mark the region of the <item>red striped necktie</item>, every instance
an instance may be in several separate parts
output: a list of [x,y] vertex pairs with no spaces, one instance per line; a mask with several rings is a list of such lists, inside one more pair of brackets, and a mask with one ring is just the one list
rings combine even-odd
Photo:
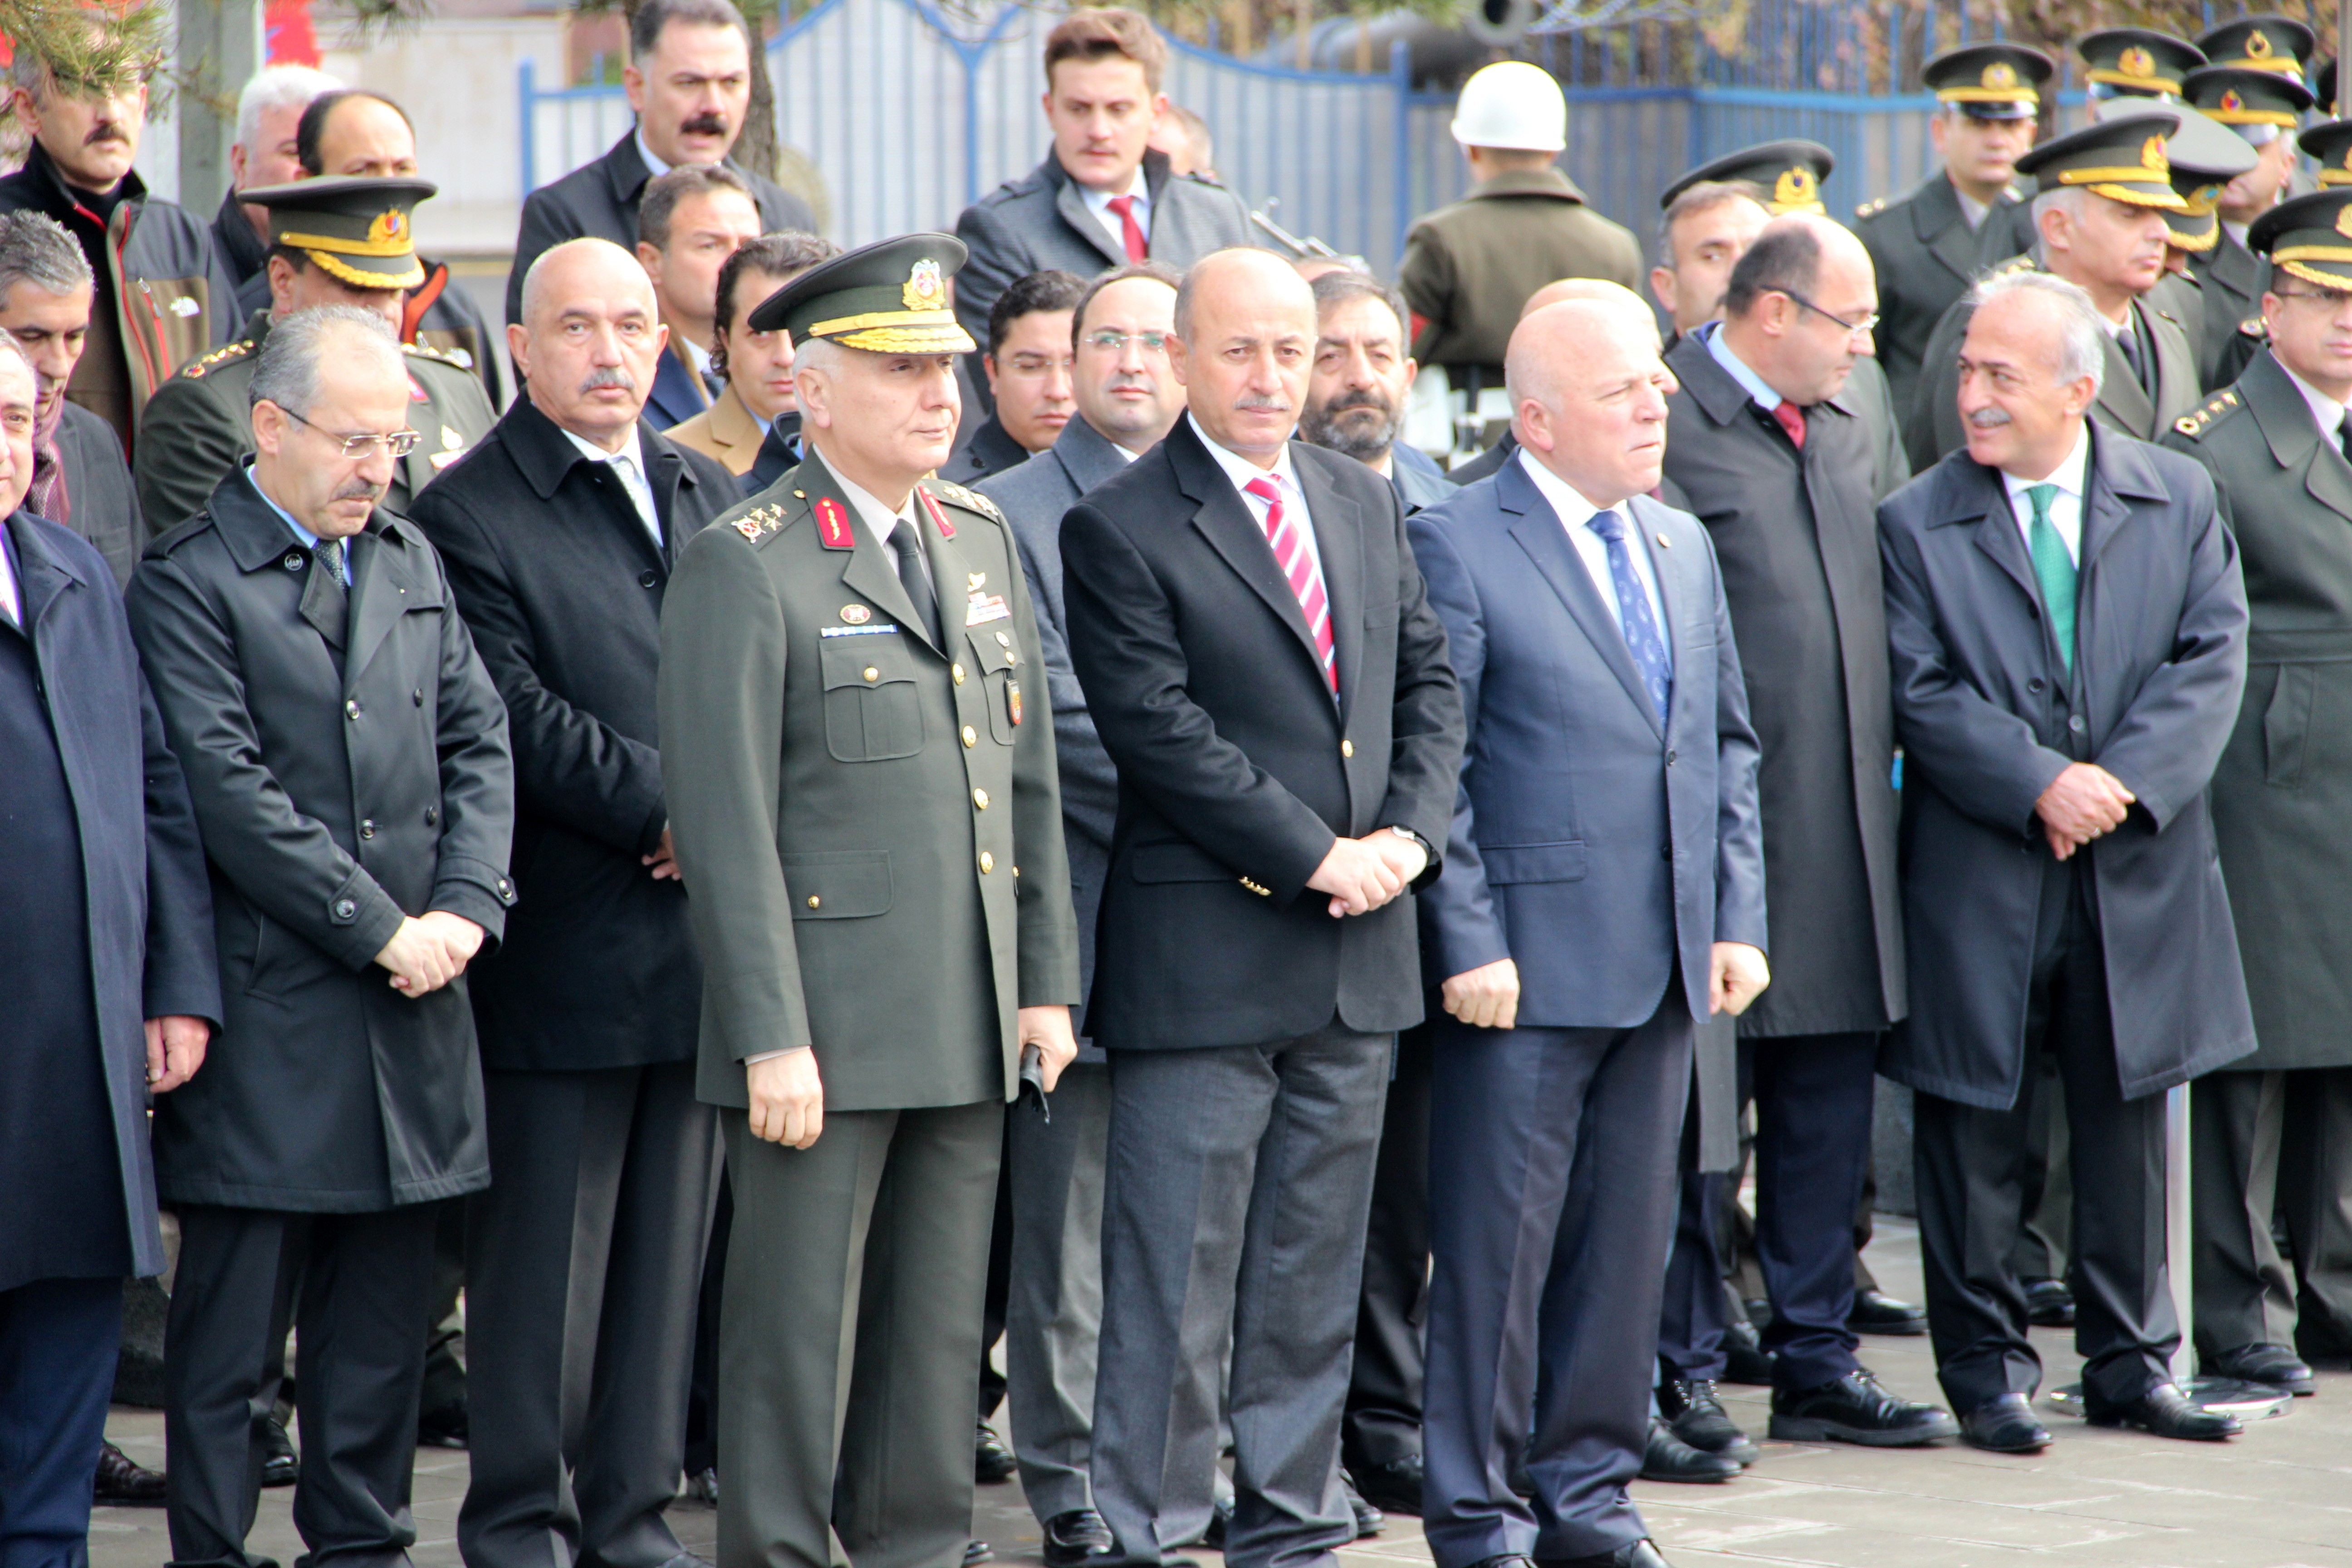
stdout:
[[1254,479],[1244,486],[1246,492],[1267,503],[1263,526],[1276,558],[1298,601],[1314,640],[1321,670],[1335,695],[1338,691],[1334,638],[1324,585],[1316,557],[1307,546],[1302,531],[1288,516],[1282,499],[1281,482],[1276,477]]

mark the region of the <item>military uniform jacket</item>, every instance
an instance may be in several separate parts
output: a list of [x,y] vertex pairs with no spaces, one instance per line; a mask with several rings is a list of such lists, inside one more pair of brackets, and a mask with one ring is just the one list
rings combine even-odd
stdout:
[[2266,342],[2260,321],[2260,300],[2269,282],[2270,267],[2266,258],[2256,256],[2232,237],[2226,225],[2221,226],[2214,249],[2192,264],[2205,297],[2206,315],[2199,361],[2205,387],[2220,390],[2237,379]]
[[516,892],[507,872],[515,795],[505,708],[462,623],[436,552],[411,522],[379,510],[351,543],[348,613],[290,530],[239,471],[221,482],[200,514],[152,545],[131,581],[126,606],[171,746],[183,764],[210,870],[225,1025],[194,1081],[157,1102],[153,1145],[163,1201],[320,1212],[363,1212],[479,1191],[489,1180],[475,1025],[465,979],[411,1000],[372,962],[405,917],[443,910],[477,922],[495,945]]
[[[2144,298],[2131,306],[2135,331],[2145,353],[2154,353],[2153,393],[2143,387],[2110,333],[2105,347],[2105,372],[2091,416],[2105,427],[2143,441],[2154,441],[2196,407],[2202,395],[2194,345],[2182,323],[2158,300]],[[1958,356],[1974,310],[1963,300],[1948,310],[1929,345],[1925,362],[1927,366],[1908,416],[1906,436],[1912,469],[1922,474],[1947,454],[1965,446],[1965,435],[1958,411]],[[2021,270],[2040,265],[2036,257],[2021,256],[2005,262],[1994,271]]]
[[[159,389],[148,403],[132,463],[139,499],[150,532],[161,536],[201,510],[217,484],[253,452],[248,391],[262,342],[273,322],[267,307],[248,320],[242,338],[190,363]],[[383,507],[405,516],[411,498],[497,422],[478,378],[431,347],[402,346],[411,382],[410,426],[424,437],[414,452],[398,462]]]
[[1877,357],[1885,372],[1897,419],[1908,416],[1927,348],[1939,321],[1985,267],[2011,256],[2009,210],[2025,205],[2011,195],[1989,211],[1979,226],[1970,228],[1950,177],[1940,169],[1907,195],[1866,203],[1856,210],[1853,228],[1870,254],[1875,270],[1881,321],[1876,335]]
[[1501,174],[1473,187],[1463,199],[1416,219],[1409,233],[1397,279],[1412,316],[1412,354],[1423,364],[1483,368],[1487,384],[1500,388],[1505,349],[1527,299],[1538,289],[1564,277],[1605,279],[1639,290],[1644,273],[1640,246],[1631,232],[1591,210],[1579,188],[1556,168]]
[[2343,828],[2352,811],[2352,468],[2337,442],[2324,436],[2279,362],[2263,350],[2237,384],[2181,420],[2164,443],[2201,461],[2213,477],[2220,506],[2238,544],[2251,616],[2246,694],[2210,785],[2213,817],[2259,1042],[2256,1054],[2231,1065],[2253,1070],[2352,1066],[2352,1036],[2343,1026],[2352,1003],[2352,838]]
[[698,1091],[710,1104],[745,1107],[747,1056],[813,1046],[830,1110],[916,1109],[1012,1098],[1018,1089],[1017,1006],[1076,1002],[1077,957],[1050,716],[1034,616],[1012,531],[992,504],[957,486],[925,480],[914,500],[946,646],[929,641],[885,549],[865,527],[814,452],[773,486],[721,516],[684,547],[664,600],[658,705],[663,784],[704,969]]

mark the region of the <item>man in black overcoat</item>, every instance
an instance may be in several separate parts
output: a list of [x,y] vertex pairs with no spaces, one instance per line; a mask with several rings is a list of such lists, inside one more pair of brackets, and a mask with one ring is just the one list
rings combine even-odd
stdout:
[[581,1561],[611,1568],[657,1568],[684,1551],[662,1514],[677,1487],[698,1286],[719,1171],[715,1114],[693,1094],[701,971],[670,846],[655,709],[660,609],[671,566],[686,541],[740,498],[734,479],[717,461],[667,441],[640,417],[660,348],[654,291],[634,257],[601,240],[581,239],[546,254],[509,339],[526,389],[486,439],[418,496],[415,520],[442,553],[476,647],[506,702],[518,778],[516,867],[525,892],[498,954],[477,967],[470,985],[482,1048],[493,1186],[468,1201],[467,1309],[473,1462],[457,1534],[469,1568]]
[[2102,373],[2106,332],[2088,294],[2060,279],[2020,271],[1973,289],[1958,380],[1969,442],[1880,508],[1895,710],[1904,754],[1904,903],[1915,1006],[1882,1065],[1916,1090],[1915,1152],[1930,1324],[1941,1380],[1971,1442],[1996,1451],[2031,1451],[2050,1441],[2029,1406],[2041,1373],[2011,1255],[2019,1223],[2028,1114],[2021,1085],[2047,1051],[2063,1079],[2074,1181],[2074,1281],[2088,1418],[2178,1437],[2219,1438],[2238,1431],[2236,1419],[2190,1405],[2167,1370],[2180,1339],[2166,1263],[2164,1090],[2250,1053],[2254,1034],[2206,795],[2244,689],[2248,612],[2237,556],[2201,467],[2089,421]]
[[396,1562],[416,1540],[409,1505],[438,1201],[481,1189],[490,1180],[474,1021],[461,978],[467,961],[499,937],[515,890],[507,870],[514,793],[504,709],[459,616],[437,556],[415,526],[378,508],[401,452],[412,444],[410,380],[388,322],[348,306],[289,314],[264,342],[250,391],[256,457],[224,478],[201,512],[152,544],[130,586],[131,622],[189,788],[212,873],[225,1026],[200,1078],[162,1105],[154,1126],[160,1196],[179,1214],[182,1241],[165,1341],[173,1562],[247,1568],[261,1457],[252,1411],[267,1405],[264,1367],[282,1269],[299,1267],[298,1406],[304,1447],[293,1515],[314,1560],[341,1555]]

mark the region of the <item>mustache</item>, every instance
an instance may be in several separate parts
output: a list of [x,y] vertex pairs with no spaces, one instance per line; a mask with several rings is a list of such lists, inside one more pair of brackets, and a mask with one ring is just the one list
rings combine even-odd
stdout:
[[1967,421],[1971,427],[1980,429],[1993,429],[2011,424],[2011,415],[1997,406],[1987,406],[1967,416]]
[[634,379],[624,370],[618,367],[606,367],[593,371],[580,385],[579,392],[583,395],[593,391],[610,388],[634,393],[635,389]]
[[373,504],[386,493],[388,487],[375,484],[360,479],[354,479],[339,487],[329,499],[331,502],[345,500],[366,500]]
[[119,123],[109,121],[100,121],[84,137],[84,145],[89,146],[109,142],[125,142],[128,139]]
[[1249,395],[1235,401],[1232,405],[1234,411],[1264,410],[1280,413],[1292,412],[1292,405],[1284,398],[1276,395]]
[[1343,392],[1330,400],[1325,409],[1328,416],[1357,409],[1373,410],[1386,416],[1393,416],[1397,411],[1394,405],[1379,389],[1367,387]]
[[730,128],[727,119],[716,110],[704,110],[682,122],[679,128],[682,134],[726,135]]

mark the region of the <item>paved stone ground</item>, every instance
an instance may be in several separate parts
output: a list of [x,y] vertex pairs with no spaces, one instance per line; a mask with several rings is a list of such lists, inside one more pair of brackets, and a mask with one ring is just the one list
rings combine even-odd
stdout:
[[[1637,1486],[1637,1497],[1663,1550],[1677,1568],[1994,1568],[2042,1559],[2135,1568],[2352,1568],[2352,1373],[2323,1373],[2319,1394],[2226,1446],[2171,1443],[2046,1415],[2058,1441],[2040,1458],[2005,1459],[1954,1444],[1894,1453],[1769,1442],[1752,1470],[1724,1487]],[[457,1568],[453,1528],[467,1470],[464,1453],[420,1450],[415,1489],[420,1568]],[[161,1510],[100,1510],[92,1523],[93,1568],[154,1568],[168,1558]],[[1013,1485],[982,1489],[974,1527],[1007,1564],[1035,1564],[1038,1532]],[[1892,1388],[1915,1397],[1933,1396],[1932,1362],[1924,1339],[1868,1339],[1864,1355]],[[1882,1219],[1871,1261],[1888,1289],[1917,1299],[1916,1235],[1904,1223]],[[1392,1517],[1385,1533],[1341,1553],[1351,1568],[1429,1563],[1416,1520]],[[289,1566],[301,1549],[289,1520],[290,1490],[266,1492],[252,1545]],[[162,1463],[161,1415],[118,1409],[109,1430],[136,1458]],[[716,1519],[709,1508],[680,1502],[670,1517],[688,1549],[710,1554]],[[2035,1331],[2053,1384],[2072,1381],[2077,1365],[2065,1331]],[[1727,1389],[1727,1405],[1754,1434],[1767,1425],[1763,1390]]]

